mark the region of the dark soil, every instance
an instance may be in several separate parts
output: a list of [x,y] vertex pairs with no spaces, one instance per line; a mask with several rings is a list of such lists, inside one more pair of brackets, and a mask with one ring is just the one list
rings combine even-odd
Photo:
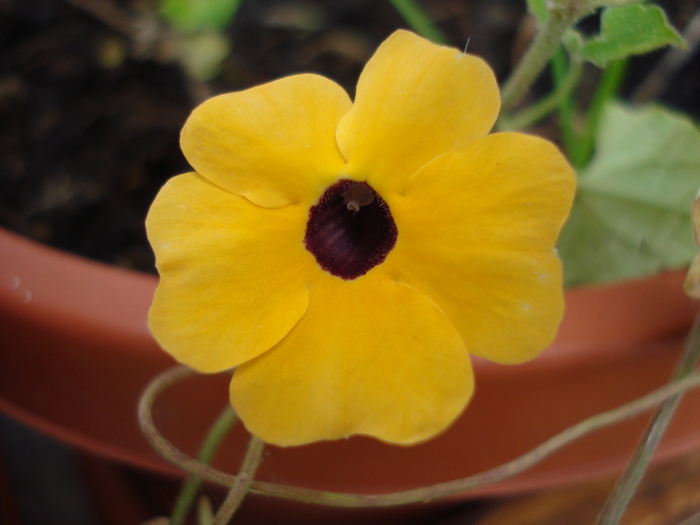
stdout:
[[[56,247],[110,263],[152,272],[154,266],[143,225],[147,209],[160,186],[171,176],[189,169],[178,145],[178,134],[202,87],[193,86],[176,64],[135,55],[128,37],[65,0],[0,0],[0,225]],[[203,88],[212,94],[246,88],[281,76],[304,71],[318,72],[340,83],[352,95],[361,68],[378,44],[397,28],[407,26],[387,0],[291,1],[245,1],[229,32],[235,45],[220,77]],[[523,0],[426,0],[422,2],[454,45],[462,48],[469,38],[469,51],[482,56],[492,65],[501,80],[507,75],[524,11]],[[671,104],[699,116],[700,64],[697,60],[686,67],[663,96]],[[668,4],[675,23],[682,26],[698,7],[698,0],[679,0]],[[641,79],[658,55],[636,61],[631,71],[629,85]],[[129,14],[135,6],[123,1],[115,4]]]

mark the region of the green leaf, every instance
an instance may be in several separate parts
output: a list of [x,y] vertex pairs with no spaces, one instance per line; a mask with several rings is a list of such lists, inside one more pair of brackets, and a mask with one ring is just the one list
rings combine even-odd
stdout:
[[528,11],[536,16],[540,23],[546,21],[549,15],[547,10],[545,6],[545,0],[526,0],[527,2]]
[[604,9],[601,20],[601,35],[590,40],[584,45],[582,52],[583,58],[603,67],[610,61],[648,52],[669,45],[686,47],[685,42],[678,32],[670,25],[663,10],[657,6],[652,5],[633,4],[620,7],[609,7]]
[[242,0],[161,0],[160,9],[162,16],[177,30],[183,33],[191,33],[206,30],[221,30],[230,24]]
[[199,32],[183,36],[178,41],[177,51],[178,57],[188,76],[198,82],[206,82],[215,78],[220,74],[224,60],[228,57],[231,51],[231,43],[223,32],[212,31],[210,32]]
[[579,186],[572,213],[562,232],[558,247],[564,263],[564,273],[567,286],[636,278],[666,269],[682,267],[689,264],[696,252],[691,217],[691,207],[700,182],[700,133],[688,118],[659,107],[632,108],[618,103],[610,103],[605,109],[599,126],[594,158],[579,175]]
[[562,44],[569,54],[574,56],[581,57],[584,45],[584,39],[581,33],[574,29],[570,29],[566,31],[562,40]]

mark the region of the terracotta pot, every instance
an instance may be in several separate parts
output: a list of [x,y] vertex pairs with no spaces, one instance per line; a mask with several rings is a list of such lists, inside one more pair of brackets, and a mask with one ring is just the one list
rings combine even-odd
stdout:
[[[258,477],[318,488],[364,492],[393,491],[459,478],[513,459],[575,422],[643,395],[667,381],[696,308],[682,293],[682,272],[669,272],[647,279],[614,285],[567,290],[567,311],[556,342],[538,359],[518,367],[500,366],[478,359],[475,364],[477,390],[472,404],[449,430],[433,441],[410,448],[388,446],[365,437],[289,449],[269,448]],[[147,329],[146,316],[157,278],[108,266],[63,253],[0,230],[0,409],[11,416],[63,440],[93,452],[137,466],[163,472],[178,471],[154,454],[137,427],[135,408],[140,392],[153,376],[173,363],[157,346]],[[620,468],[629,456],[647,419],[646,415],[586,437],[516,478],[472,492],[464,497],[520,491],[574,481]],[[164,434],[187,452],[194,453],[206,429],[227,401],[227,375],[197,377],[173,388],[156,405],[156,420]],[[659,450],[659,457],[680,453],[700,443],[700,390],[687,395]],[[229,450],[215,465],[235,472],[246,440],[243,428],[233,431]]]

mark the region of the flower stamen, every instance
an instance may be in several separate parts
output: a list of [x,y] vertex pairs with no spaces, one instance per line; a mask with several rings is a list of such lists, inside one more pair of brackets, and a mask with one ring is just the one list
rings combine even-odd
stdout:
[[360,207],[370,204],[374,201],[374,191],[366,184],[359,183],[354,185],[342,193],[342,196],[345,201],[347,209],[356,212],[360,210]]
[[307,250],[313,254],[322,269],[345,280],[352,280],[363,275],[383,261],[395,245],[398,232],[387,203],[366,183],[343,179],[327,188],[317,204],[310,208],[304,242]]

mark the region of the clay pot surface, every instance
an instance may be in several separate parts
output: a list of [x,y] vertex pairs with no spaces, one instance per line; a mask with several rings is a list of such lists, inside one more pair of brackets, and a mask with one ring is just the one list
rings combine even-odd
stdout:
[[[538,359],[513,368],[475,359],[476,393],[470,406],[452,427],[432,441],[412,447],[391,446],[363,437],[287,449],[269,447],[257,478],[317,488],[371,493],[400,490],[463,477],[511,460],[578,421],[641,396],[668,381],[696,308],[682,293],[683,272],[667,272],[648,279],[613,285],[566,290],[566,314],[555,342]],[[153,452],[139,430],[135,414],[138,397],[151,378],[174,362],[153,340],[147,328],[147,313],[157,282],[155,277],[104,265],[49,248],[0,229],[0,410],[66,442],[113,459],[160,472],[180,472]],[[644,415],[587,436],[515,478],[465,494],[459,497],[511,493],[570,482],[620,469],[629,457],[650,414]],[[198,376],[168,390],[156,404],[155,419],[162,432],[184,451],[194,454],[208,428],[227,401],[228,375]],[[700,390],[687,394],[656,456],[676,455],[700,444]],[[248,435],[239,424],[214,466],[233,472],[237,471]]]

